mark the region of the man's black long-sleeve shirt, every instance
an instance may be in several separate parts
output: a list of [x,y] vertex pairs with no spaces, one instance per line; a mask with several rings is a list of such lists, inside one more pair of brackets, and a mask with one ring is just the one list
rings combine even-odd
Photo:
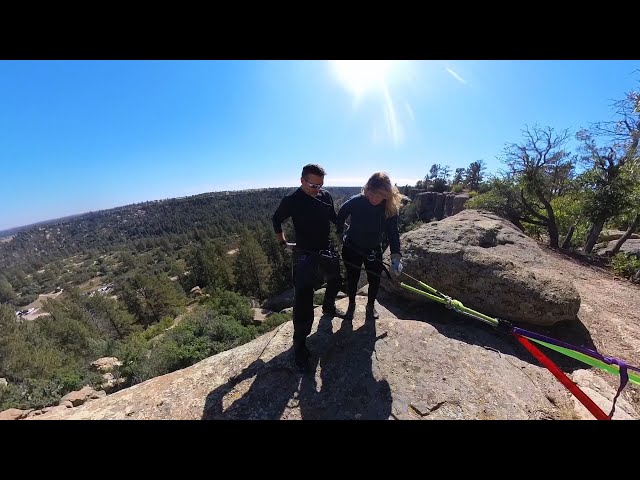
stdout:
[[329,243],[330,223],[336,223],[337,217],[332,196],[326,190],[321,189],[316,197],[309,196],[300,187],[292,193],[284,197],[272,218],[275,233],[282,233],[282,224],[286,219],[291,218],[294,226],[297,247],[304,250],[317,251],[328,248]]

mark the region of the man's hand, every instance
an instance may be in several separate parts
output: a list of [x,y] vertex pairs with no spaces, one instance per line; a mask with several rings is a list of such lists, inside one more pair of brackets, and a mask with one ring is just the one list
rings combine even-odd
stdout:
[[403,265],[401,262],[401,255],[396,253],[391,255],[392,273],[393,271],[394,275],[399,276],[401,273],[403,269]]

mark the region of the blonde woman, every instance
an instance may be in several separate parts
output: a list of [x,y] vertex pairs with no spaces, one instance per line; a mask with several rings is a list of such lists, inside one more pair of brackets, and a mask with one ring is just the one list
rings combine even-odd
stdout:
[[[368,301],[366,309],[367,318],[376,319],[380,316],[374,307],[380,283],[380,275],[383,269],[382,256],[382,240],[385,232],[389,241],[393,272],[398,276],[402,270],[398,221],[398,216],[403,197],[385,172],[376,172],[370,177],[360,193],[347,200],[340,208],[337,216],[336,229],[339,238],[343,238],[342,256],[347,274],[347,292],[349,299],[349,305],[345,318],[352,318],[355,310],[355,299],[361,268],[364,263],[368,281]],[[343,237],[345,222],[350,217],[349,225]]]

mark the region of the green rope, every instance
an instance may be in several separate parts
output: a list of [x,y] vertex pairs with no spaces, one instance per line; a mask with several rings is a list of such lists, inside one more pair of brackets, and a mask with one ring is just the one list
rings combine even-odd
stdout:
[[435,289],[419,281],[420,284],[432,292],[439,294],[440,296],[434,295],[401,282],[400,285],[404,288],[427,297],[459,312],[472,317],[489,324],[495,327],[499,324],[498,320],[471,309],[465,306],[459,301],[446,296],[442,294]]
[[[463,314],[497,327],[500,324],[498,320],[471,309],[465,306],[458,300],[452,299],[430,286],[416,279],[419,284],[431,293],[426,292],[401,282],[400,286],[406,289],[425,296],[430,299],[443,304]],[[528,339],[553,350],[614,375],[619,375],[619,366],[608,364],[600,360],[580,352],[555,345],[533,338],[527,337]],[[640,385],[640,375],[632,371],[628,371],[629,381],[634,383]]]
[[[615,375],[619,375],[619,366],[608,364],[600,360],[580,352],[555,345],[533,338],[527,337],[530,340],[545,346],[553,350],[592,366]],[[627,371],[630,382],[640,385],[640,375],[628,369]]]

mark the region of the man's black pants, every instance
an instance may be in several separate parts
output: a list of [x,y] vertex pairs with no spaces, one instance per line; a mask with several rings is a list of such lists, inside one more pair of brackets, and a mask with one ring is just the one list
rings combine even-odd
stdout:
[[330,250],[331,256],[301,251],[294,251],[293,276],[295,296],[293,313],[294,333],[293,338],[294,348],[298,349],[304,347],[306,337],[310,334],[314,317],[313,309],[314,283],[319,274],[325,277],[327,286],[325,292],[323,306],[330,309],[334,307],[336,298],[341,286],[339,258],[336,251]]

